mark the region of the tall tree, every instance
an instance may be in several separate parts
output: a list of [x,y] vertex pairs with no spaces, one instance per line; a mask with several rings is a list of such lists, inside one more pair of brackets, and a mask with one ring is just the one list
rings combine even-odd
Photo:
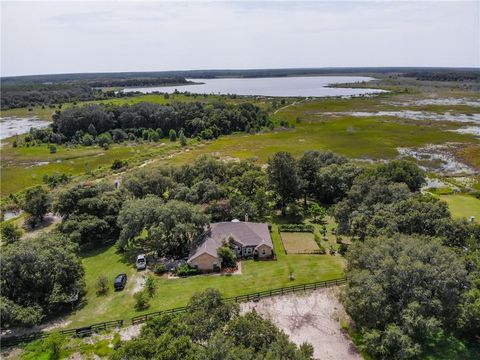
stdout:
[[297,169],[297,165],[295,160],[291,154],[287,152],[278,152],[271,157],[268,161],[268,169],[267,169],[269,184],[271,187],[277,194],[280,198],[282,215],[285,215],[287,205],[292,202],[298,199],[299,195],[299,188],[300,184]]
[[42,186],[35,186],[27,190],[25,196],[25,200],[23,209],[30,215],[30,220],[33,226],[35,226],[37,222],[42,220],[44,215],[47,213],[49,206],[49,198],[47,190]]

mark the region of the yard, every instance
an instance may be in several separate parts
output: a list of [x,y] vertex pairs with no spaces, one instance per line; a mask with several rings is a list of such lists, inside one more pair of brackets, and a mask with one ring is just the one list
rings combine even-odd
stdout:
[[281,232],[280,235],[284,248],[287,254],[299,254],[312,252],[321,250],[320,249],[314,239],[314,234],[309,232]]
[[448,205],[453,217],[458,218],[465,218],[468,220],[471,216],[475,216],[477,222],[480,221],[480,200],[472,196],[468,195],[463,195],[460,194],[456,195],[444,195],[440,196],[441,200],[445,201]]
[[[63,321],[71,328],[108,320],[121,319],[127,320],[134,316],[144,313],[177,307],[185,305],[193,293],[209,288],[217,288],[227,297],[287,286],[330,279],[341,277],[343,273],[344,259],[338,255],[286,255],[275,225],[272,230],[272,238],[277,257],[277,261],[242,261],[242,275],[223,276],[217,275],[200,275],[186,278],[172,279],[155,275],[157,289],[156,293],[150,301],[150,308],[143,312],[135,312],[133,294],[140,289],[145,272],[138,272],[129,264],[123,261],[121,254],[117,252],[115,246],[84,255],[83,262],[86,272],[87,293],[81,306]],[[125,290],[117,293],[111,289],[105,296],[97,296],[95,290],[95,282],[99,275],[106,275],[112,284],[115,276],[122,272],[128,273],[128,281]],[[293,280],[289,277],[293,274]]]

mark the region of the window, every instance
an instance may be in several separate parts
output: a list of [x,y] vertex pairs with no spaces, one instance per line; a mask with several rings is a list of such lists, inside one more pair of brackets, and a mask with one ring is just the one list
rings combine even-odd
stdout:
[[266,254],[265,250],[262,250],[262,255],[265,255]]

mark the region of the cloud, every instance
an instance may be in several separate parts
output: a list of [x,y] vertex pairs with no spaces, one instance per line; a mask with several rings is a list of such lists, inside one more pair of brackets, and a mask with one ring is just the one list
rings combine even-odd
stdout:
[[480,45],[479,2],[368,1],[279,1],[151,2],[98,1],[70,2],[24,2],[2,1],[2,14],[1,75],[48,73],[110,71],[138,71],[184,69],[220,68],[319,67],[326,66],[480,66]]

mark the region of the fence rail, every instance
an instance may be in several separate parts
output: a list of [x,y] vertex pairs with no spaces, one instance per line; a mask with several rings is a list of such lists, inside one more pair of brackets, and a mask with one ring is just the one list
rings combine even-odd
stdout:
[[[312,290],[328,287],[342,285],[346,283],[346,278],[335,279],[280,288],[262,291],[254,293],[232,297],[223,298],[225,302],[236,302],[234,303],[253,301],[257,301],[262,298],[288,294],[301,291]],[[88,336],[94,333],[104,330],[121,327],[124,325],[124,320],[113,320],[83,327],[58,331],[58,333],[68,336],[75,336],[79,337]],[[13,346],[39,339],[47,337],[51,333],[41,332],[37,332],[28,335],[16,337],[2,337],[0,340],[0,346],[4,348]],[[167,310],[154,312],[138,316],[131,318],[131,323],[134,325],[143,323],[152,318],[165,314],[173,314],[187,311],[187,307],[179,307]]]
[[[123,326],[125,320],[112,320],[114,321],[109,321],[95,324],[84,327],[64,330],[58,331],[58,333],[68,336],[76,336],[80,337],[84,336],[88,336],[95,333],[113,328],[118,328]],[[2,348],[9,347],[17,345],[39,339],[45,338],[50,335],[50,333],[44,332],[36,332],[28,335],[16,337],[2,337],[0,340],[0,345]]]
[[[342,285],[346,283],[346,278],[338,278],[335,279],[292,286],[274,289],[243,295],[233,297],[229,297],[222,299],[226,302],[234,302],[238,303],[241,302],[256,301],[262,298],[283,295],[300,291],[321,289],[320,288]],[[132,323],[133,325],[145,322],[149,319],[165,314],[183,312],[187,310],[187,307],[178,308],[162,311],[154,312],[132,318]]]

